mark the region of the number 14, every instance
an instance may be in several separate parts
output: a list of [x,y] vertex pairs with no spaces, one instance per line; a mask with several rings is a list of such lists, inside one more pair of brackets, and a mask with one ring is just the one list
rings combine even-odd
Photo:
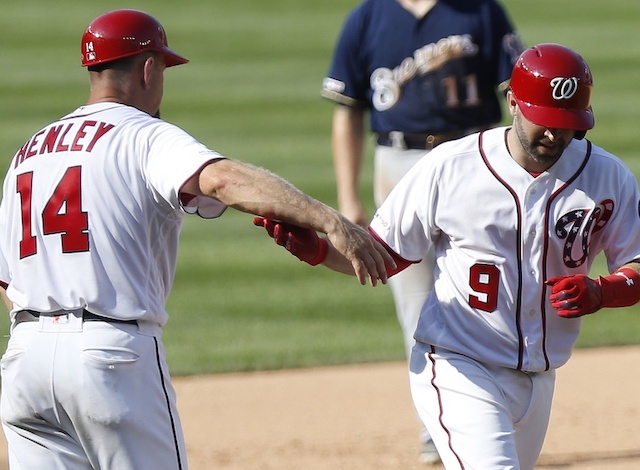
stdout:
[[[67,169],[42,211],[42,231],[44,235],[61,234],[61,245],[63,253],[85,252],[89,250],[88,221],[88,213],[82,211],[81,182],[81,166],[75,166]],[[32,216],[33,172],[17,175],[17,192],[20,196],[21,202],[22,226],[22,239],[19,246],[20,255],[21,259],[37,253],[38,248],[32,225]]]

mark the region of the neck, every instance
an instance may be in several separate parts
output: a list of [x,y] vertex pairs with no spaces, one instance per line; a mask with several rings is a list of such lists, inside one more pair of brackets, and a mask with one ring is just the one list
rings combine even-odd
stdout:
[[506,135],[505,139],[508,152],[515,162],[528,172],[535,176],[536,176],[549,169],[554,164],[556,160],[548,162],[543,162],[537,161],[530,157],[522,146],[518,138],[514,129],[510,127],[506,131]]
[[153,114],[156,110],[150,109],[150,103],[140,86],[135,86],[139,81],[134,77],[127,75],[123,77],[114,72],[109,70],[98,73],[90,72],[90,78],[91,88],[87,104],[91,104],[103,102],[112,102],[119,103],[134,107],[149,114]]
[[438,0],[397,0],[405,9],[409,11],[418,18],[422,18],[434,7]]

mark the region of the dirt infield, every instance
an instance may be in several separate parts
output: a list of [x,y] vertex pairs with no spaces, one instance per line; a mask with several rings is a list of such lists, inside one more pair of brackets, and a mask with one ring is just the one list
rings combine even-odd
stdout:
[[[239,470],[262,469],[297,470],[424,469],[429,467],[417,463],[418,425],[413,415],[404,363],[381,364],[248,374],[240,374],[182,379],[176,382],[192,470],[227,469]],[[640,347],[607,349],[579,350],[564,368],[559,369],[556,395],[549,432],[538,468],[609,470],[640,470]]]
[[[245,374],[231,374],[175,379],[175,383],[187,442],[191,470],[223,469],[228,470],[345,470],[440,469],[418,464],[416,459],[418,431],[409,395],[404,363],[378,364]],[[538,469],[640,470],[640,347],[577,351],[566,366],[559,370],[555,401],[550,428]],[[6,448],[2,447],[1,461],[6,462]]]

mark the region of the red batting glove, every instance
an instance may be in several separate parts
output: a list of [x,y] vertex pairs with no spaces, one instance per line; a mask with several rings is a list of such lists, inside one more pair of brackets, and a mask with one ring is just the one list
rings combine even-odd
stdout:
[[544,283],[551,287],[551,292],[550,299],[552,307],[557,310],[558,315],[567,318],[574,318],[593,313],[602,308],[602,291],[599,282],[584,275],[575,275],[571,276],[563,276],[551,278]]
[[324,261],[328,252],[328,242],[323,238],[319,237],[314,230],[287,223],[261,217],[255,217],[253,221],[254,225],[264,227],[269,236],[273,238],[278,245],[282,246],[302,261],[314,266],[318,265]]

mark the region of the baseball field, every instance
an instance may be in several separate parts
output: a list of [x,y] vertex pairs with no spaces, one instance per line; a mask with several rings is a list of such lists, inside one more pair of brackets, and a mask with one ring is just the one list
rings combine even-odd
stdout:
[[[353,279],[301,263],[274,244],[251,223],[251,217],[230,210],[217,222],[188,218],[184,227],[176,283],[168,303],[171,316],[164,338],[179,397],[193,468],[265,469],[414,468],[417,428],[411,409],[402,361],[404,349],[387,287],[362,287]],[[269,168],[320,200],[336,206],[329,137],[332,106],[318,95],[342,21],[357,0],[298,1],[294,0],[163,0],[80,2],[76,0],[4,0],[0,9],[0,168],[5,168],[15,152],[34,131],[85,102],[88,95],[87,73],[80,67],[79,37],[89,21],[106,10],[137,7],[156,16],[166,27],[170,46],[191,59],[192,63],[166,71],[163,117],[223,154]],[[636,380],[640,355],[640,307],[601,312],[585,319],[575,358],[559,372],[558,396],[541,468],[640,468],[640,386]],[[578,50],[591,66],[595,83],[593,105],[597,124],[587,137],[622,158],[640,177],[640,147],[636,130],[640,121],[640,2],[625,0],[536,0],[503,0],[526,44],[557,41]],[[371,161],[363,171],[363,196],[371,201]],[[0,350],[4,349],[8,327],[5,315],[0,318]],[[602,260],[593,274],[606,270]]]

